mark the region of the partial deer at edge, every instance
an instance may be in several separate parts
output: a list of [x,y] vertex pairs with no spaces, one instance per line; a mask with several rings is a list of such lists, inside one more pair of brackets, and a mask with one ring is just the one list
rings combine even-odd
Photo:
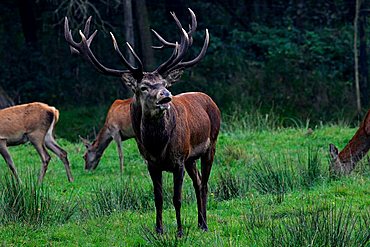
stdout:
[[[209,34],[206,28],[204,44],[199,54],[192,60],[184,61],[185,56],[193,41],[192,36],[196,29],[197,23],[194,13],[189,9],[191,16],[191,23],[189,31],[185,31],[174,13],[171,13],[180,31],[181,37],[180,43],[167,41],[156,32],[152,31],[163,45],[157,49],[168,48],[173,48],[172,55],[153,72],[144,72],[142,62],[130,45],[126,43],[130,51],[134,56],[137,62],[137,68],[130,64],[123,55],[120,50],[113,34],[111,33],[114,47],[122,62],[129,70],[123,70],[111,69],[101,64],[90,49],[91,43],[96,34],[96,30],[90,37],[89,33],[90,19],[86,22],[84,32],[79,32],[82,40],[78,43],[73,40],[66,17],[65,22],[65,37],[71,48],[72,52],[79,54],[92,64],[101,73],[121,78],[134,92],[133,102],[131,104],[131,119],[138,147],[143,157],[147,160],[149,173],[153,182],[156,211],[156,232],[163,233],[162,213],[163,209],[162,172],[168,171],[173,173],[174,187],[173,203],[175,208],[178,231],[178,235],[182,237],[183,231],[180,213],[184,173],[185,169],[192,180],[197,200],[198,214],[198,226],[206,232],[208,228],[206,215],[208,184],[215,152],[217,138],[220,127],[220,112],[217,106],[209,96],[201,92],[187,93],[173,96],[168,89],[172,84],[179,80],[184,70],[193,66],[200,62],[205,55],[209,42]],[[201,158],[201,176],[197,169],[196,161]]]
[[120,169],[121,173],[123,172],[124,160],[121,142],[134,137],[135,135],[131,124],[130,105],[133,99],[128,99],[124,100],[115,100],[108,111],[106,119],[104,125],[100,130],[95,140],[91,144],[87,139],[81,138],[86,148],[86,151],[83,157],[85,161],[85,170],[92,170],[96,169],[105,150],[113,139],[117,145],[117,149],[119,156]]
[[329,152],[331,156],[330,166],[330,170],[332,174],[337,175],[346,175],[351,173],[355,167],[358,162],[366,155],[370,148],[370,109],[366,115],[364,119],[361,123],[359,128],[351,139],[341,152],[338,152],[338,148],[333,144],[329,144]]
[[19,180],[18,173],[8,150],[8,146],[13,146],[23,144],[30,141],[39,154],[42,161],[41,171],[39,177],[39,182],[40,184],[43,180],[51,157],[46,150],[47,148],[57,155],[64,164],[68,179],[71,183],[73,180],[67,155],[67,152],[58,145],[54,138],[54,129],[59,117],[59,111],[55,108],[42,103],[35,102],[11,107],[0,110],[0,152],[15,177]]

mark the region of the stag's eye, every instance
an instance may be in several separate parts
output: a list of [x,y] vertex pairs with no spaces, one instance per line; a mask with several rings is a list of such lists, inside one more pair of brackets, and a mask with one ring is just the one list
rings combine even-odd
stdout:
[[148,91],[148,87],[144,86],[141,86],[140,89],[143,93],[144,92]]

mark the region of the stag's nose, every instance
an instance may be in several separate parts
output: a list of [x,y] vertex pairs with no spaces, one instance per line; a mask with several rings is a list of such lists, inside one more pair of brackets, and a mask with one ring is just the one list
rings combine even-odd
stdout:
[[166,89],[163,89],[159,91],[157,95],[157,99],[160,101],[163,101],[167,103],[168,102],[172,100],[172,96],[171,92]]
[[163,89],[159,91],[157,95],[157,100],[156,104],[162,109],[167,109],[169,108],[169,104],[167,103],[171,102],[172,98],[172,94],[167,89]]
[[172,96],[171,92],[170,92],[166,89],[164,89],[160,91],[159,94],[159,98],[172,98]]

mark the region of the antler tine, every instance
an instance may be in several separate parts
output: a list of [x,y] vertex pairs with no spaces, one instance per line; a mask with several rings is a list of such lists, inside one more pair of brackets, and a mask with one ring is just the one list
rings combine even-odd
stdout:
[[175,45],[175,49],[174,47],[172,54],[168,60],[160,65],[156,70],[159,74],[161,74],[166,71],[167,66],[171,64],[172,62],[176,57],[178,53],[178,44],[176,41]]
[[[189,10],[191,17],[191,26],[189,23],[189,30],[187,33],[189,37],[189,46],[191,46],[193,42],[193,38],[192,35],[196,30],[197,26],[197,22],[196,17],[193,11],[189,8],[187,9]],[[157,49],[170,48],[175,47],[175,43],[169,42],[167,41],[160,35],[154,30],[153,29],[151,30],[162,44],[163,45],[157,46],[152,46],[153,49]],[[175,12],[171,12],[171,14],[175,20],[181,31],[182,27],[182,26],[178,19],[174,13]]]
[[155,72],[156,70],[159,74],[163,74],[167,71],[170,71],[172,66],[174,66],[181,61],[184,57],[189,47],[189,39],[187,34],[185,30],[183,29],[181,29],[182,32],[181,43],[179,46],[176,41],[176,55],[175,57],[171,56],[170,60],[167,61],[156,69]]
[[126,43],[130,51],[138,62],[138,67],[136,68],[129,63],[122,53],[119,48],[116,40],[112,32],[110,32],[110,33],[113,43],[115,51],[119,54],[120,58],[124,65],[126,65],[133,74],[135,78],[141,78],[143,74],[143,65],[141,60],[135,52],[129,43],[127,41]]
[[189,47],[189,38],[186,31],[183,28],[181,29],[182,33],[181,38],[181,42],[179,46],[179,49],[178,54],[175,59],[174,59],[170,65],[168,65],[168,69],[169,69],[174,66],[178,63],[181,62],[185,55]]
[[97,33],[97,29],[90,37],[89,32],[91,20],[91,17],[89,17],[85,24],[84,33],[80,30],[78,30],[82,40],[78,43],[73,40],[72,33],[69,27],[68,17],[65,17],[64,30],[64,35],[66,40],[70,47],[72,53],[76,53],[80,55],[88,61],[91,62],[98,71],[104,74],[119,77],[121,77],[123,74],[131,72],[128,70],[121,70],[111,69],[106,67],[99,62],[91,51],[90,46],[93,40]]
[[91,15],[87,20],[85,24],[84,31],[85,32],[83,32],[86,37],[90,36],[89,35],[90,25],[92,17]]
[[116,40],[112,32],[110,32],[111,37],[113,42],[113,45],[115,50],[119,55],[122,62],[125,66],[129,67],[130,70],[135,70],[138,68],[134,68],[126,59],[122,53],[119,48]]
[[205,38],[204,43],[202,49],[198,55],[197,57],[196,57],[192,60],[184,62],[181,62],[172,68],[171,70],[180,69],[184,69],[192,66],[196,64],[201,60],[202,60],[205,55],[208,48],[209,42],[209,34],[208,29],[206,29],[205,33]]
[[70,46],[70,50],[72,54],[79,54],[79,51],[75,48],[78,47],[78,43],[74,42],[74,41],[72,37],[71,30],[69,28],[69,24],[68,19],[69,18],[65,17],[64,28],[64,35],[66,40],[69,44]]
[[119,77],[121,77],[123,74],[131,72],[128,70],[121,70],[111,69],[106,67],[99,62],[94,55],[89,47],[88,41],[85,36],[82,32],[83,31],[79,30],[79,33],[81,37],[81,46],[79,52],[84,55],[82,56],[84,57],[93,64],[98,71],[104,74]]
[[163,49],[165,47],[175,47],[175,43],[172,43],[167,41],[153,29],[151,29],[151,30],[154,34],[159,40],[162,44],[161,46],[152,46],[153,49]]
[[[178,26],[181,31],[180,45],[178,47],[176,52],[176,56],[171,56],[171,58],[164,63],[155,70],[157,72],[160,74],[163,74],[172,67],[174,66],[181,61],[184,57],[189,47],[189,37],[187,33],[182,27],[181,23],[180,22],[176,16],[175,13],[171,12],[171,14],[175,21],[177,26]],[[168,47],[173,46],[173,43],[168,42],[166,41],[158,34],[157,36],[165,47],[165,45]],[[177,48],[177,44],[176,42],[176,46]]]
[[142,74],[143,70],[143,64],[141,60],[132,47],[127,41],[126,44],[128,47],[130,51],[138,62],[138,65],[137,72],[141,72],[141,76],[143,73]]
[[197,22],[195,14],[190,8],[187,9],[189,10],[191,17],[191,25],[189,25],[189,29],[188,33],[190,46],[191,46],[193,42],[193,38],[192,35],[196,30],[197,26]]

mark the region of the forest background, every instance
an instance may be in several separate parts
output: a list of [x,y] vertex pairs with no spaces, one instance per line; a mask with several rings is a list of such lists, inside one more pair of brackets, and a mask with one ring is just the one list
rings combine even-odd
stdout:
[[[93,30],[98,29],[98,34],[91,47],[103,63],[116,69],[124,69],[114,51],[109,32],[113,31],[123,51],[125,41],[132,43],[144,62],[146,70],[150,71],[167,59],[171,51],[156,51],[149,47],[158,43],[149,31],[152,27],[169,40],[178,40],[179,33],[169,11],[174,11],[186,28],[190,20],[188,6],[197,14],[198,30],[194,35],[194,43],[188,57],[195,56],[201,49],[205,28],[210,29],[211,41],[207,54],[203,61],[193,69],[185,73],[181,81],[172,88],[173,92],[202,91],[210,95],[217,103],[225,115],[259,110],[262,114],[276,114],[282,119],[289,119],[282,125],[290,125],[297,121],[309,121],[314,124],[342,120],[356,122],[369,107],[368,53],[370,46],[366,40],[369,35],[369,18],[370,2],[358,0],[325,0],[321,1],[307,0],[244,0],[211,0],[205,1],[187,0],[21,0],[5,0],[0,3],[0,96],[2,105],[41,101],[60,108],[70,109],[75,107],[101,106],[105,109],[114,99],[132,97],[131,90],[121,85],[119,79],[106,77],[96,72],[91,65],[76,55],[71,55],[63,34],[63,16],[68,16],[75,40],[79,40],[78,31],[89,16],[93,16]],[[359,66],[355,70],[354,47],[355,42]],[[358,91],[356,96],[356,71],[358,71]],[[359,109],[357,98],[361,103]]]

